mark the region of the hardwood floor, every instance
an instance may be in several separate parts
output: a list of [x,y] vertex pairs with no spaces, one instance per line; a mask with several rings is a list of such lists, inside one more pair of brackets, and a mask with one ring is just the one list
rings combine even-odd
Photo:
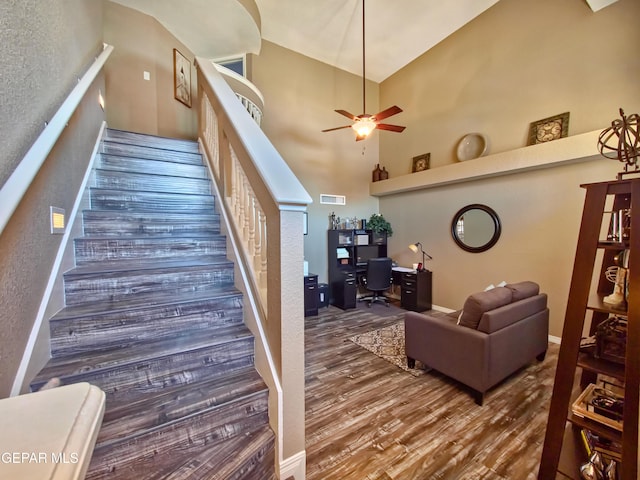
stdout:
[[308,480],[352,479],[364,480],[497,479],[536,479],[544,436],[559,345],[551,344],[544,362],[535,361],[487,393],[483,407],[477,406],[468,391],[463,386],[434,371],[415,377],[349,341],[350,336],[386,326],[402,318],[402,309],[378,305],[345,311],[332,306],[321,310],[319,316],[305,318],[306,366],[306,444]]

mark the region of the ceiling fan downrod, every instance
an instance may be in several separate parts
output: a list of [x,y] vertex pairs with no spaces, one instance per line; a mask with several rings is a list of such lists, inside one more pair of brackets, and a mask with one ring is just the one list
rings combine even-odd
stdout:
[[366,114],[366,86],[365,63],[365,0],[362,0],[362,71],[363,93],[363,111],[362,109],[363,114]]

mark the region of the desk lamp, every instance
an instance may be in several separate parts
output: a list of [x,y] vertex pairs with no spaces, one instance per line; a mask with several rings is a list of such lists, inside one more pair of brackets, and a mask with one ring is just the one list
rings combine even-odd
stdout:
[[418,253],[419,249],[421,251],[423,259],[422,264],[422,270],[427,270],[424,266],[426,262],[425,257],[426,257],[431,260],[433,258],[423,250],[422,245],[419,241],[410,245],[409,244],[409,248],[415,253]]

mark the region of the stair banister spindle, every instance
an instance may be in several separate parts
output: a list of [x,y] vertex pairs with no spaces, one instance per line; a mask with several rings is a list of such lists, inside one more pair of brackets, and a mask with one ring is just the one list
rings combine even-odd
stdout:
[[244,242],[246,247],[249,243],[250,229],[250,224],[251,210],[252,196],[251,187],[249,182],[245,175],[243,175],[244,199],[243,198],[244,208],[244,216],[242,225]]
[[257,206],[257,202],[256,198],[252,194],[250,204],[250,214],[248,217],[249,221],[249,225],[248,234],[249,232],[248,241],[248,254],[252,255],[255,250],[256,240],[255,242],[256,232],[256,224]]
[[260,266],[258,270],[258,277],[259,283],[262,288],[266,290],[267,282],[267,249],[268,251],[267,218],[264,213],[260,216],[261,232],[261,239],[262,237],[260,256],[261,254],[260,262]]
[[261,271],[259,270],[260,265],[257,261],[261,258],[260,251],[262,248],[262,234],[260,220],[262,216],[262,210],[258,204],[255,212],[254,223],[254,233],[255,233],[253,245],[253,252],[251,252],[251,259],[253,262],[253,269],[257,272]]

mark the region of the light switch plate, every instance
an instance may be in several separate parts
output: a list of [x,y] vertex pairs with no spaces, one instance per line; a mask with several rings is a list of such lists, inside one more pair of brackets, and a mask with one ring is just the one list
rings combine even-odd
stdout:
[[144,81],[145,80],[149,81],[150,79],[150,72],[146,71],[144,71],[143,74]]

